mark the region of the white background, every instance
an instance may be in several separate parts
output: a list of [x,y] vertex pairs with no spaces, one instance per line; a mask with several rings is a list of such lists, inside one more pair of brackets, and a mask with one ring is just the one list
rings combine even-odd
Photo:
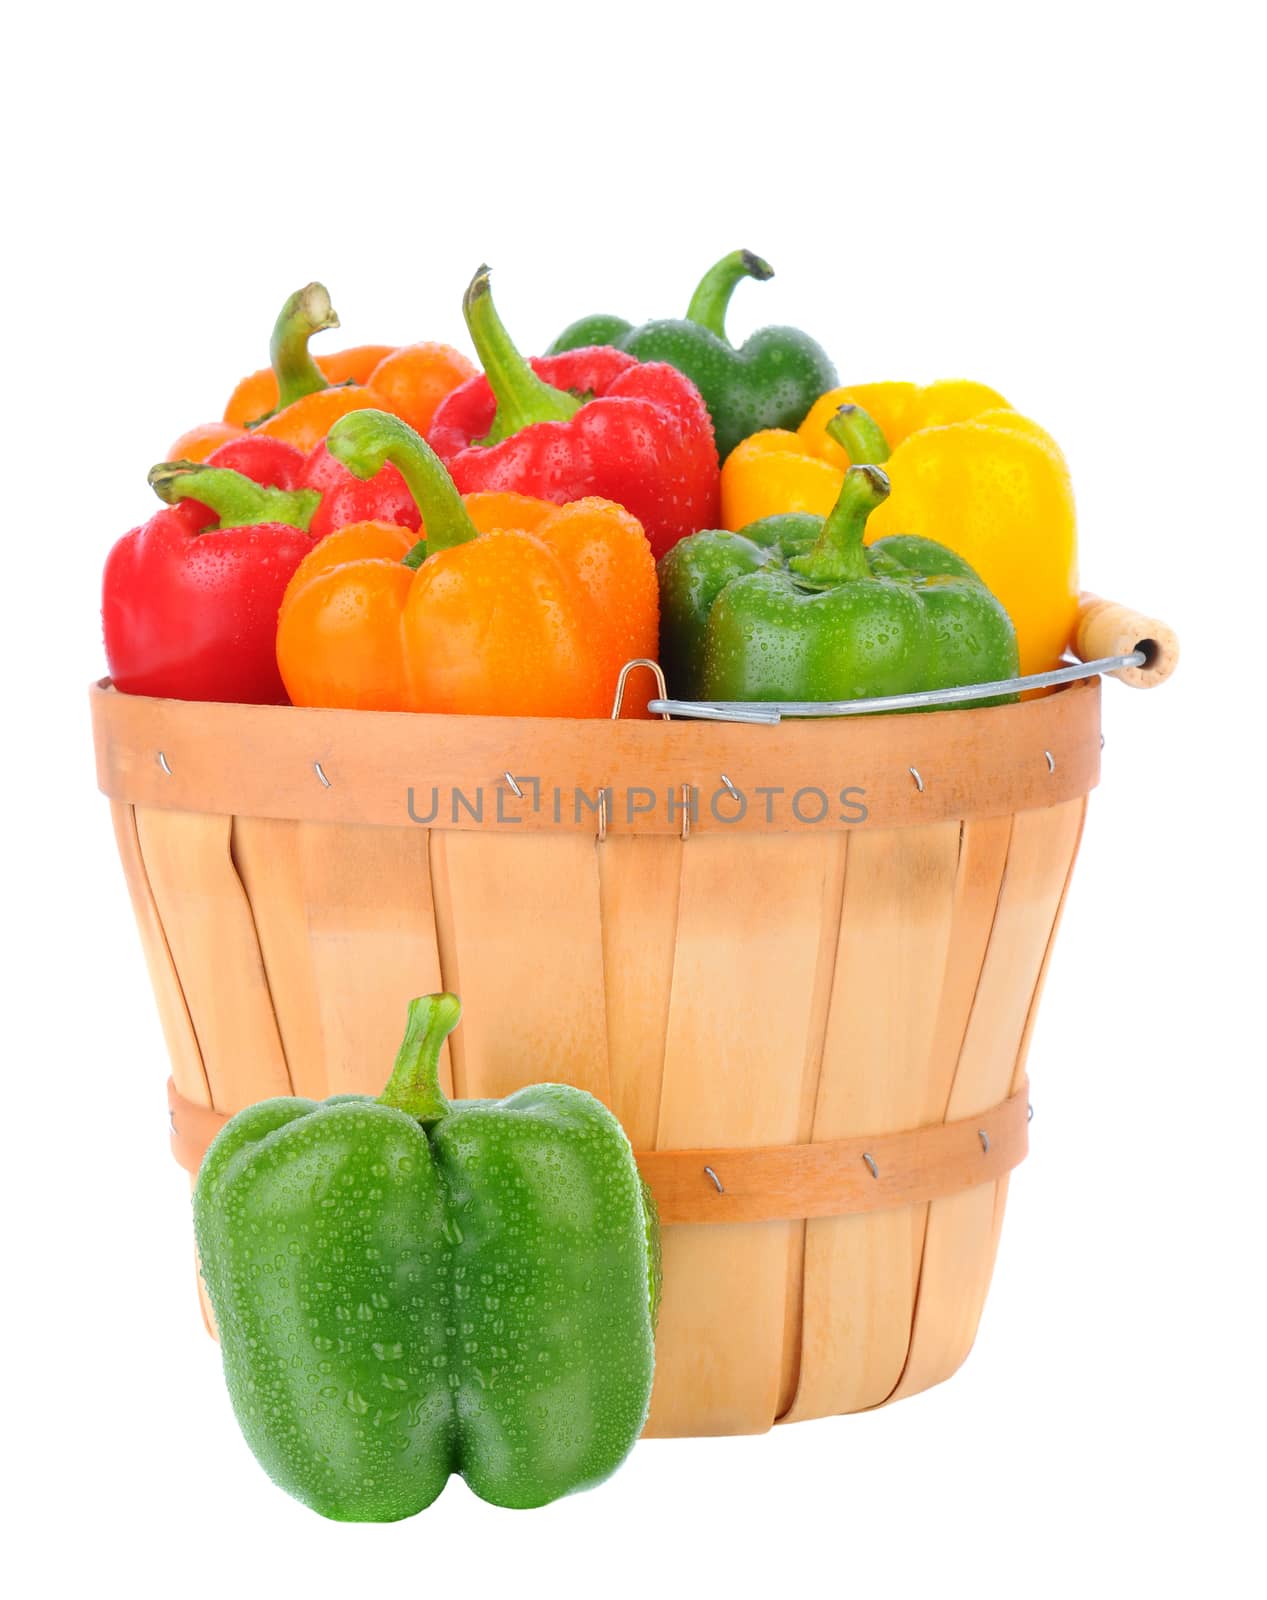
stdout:
[[[109,1590],[145,1595],[548,1593],[974,1595],[1260,1593],[1262,1187],[1264,410],[1261,61],[1237,5],[824,5],[693,8],[238,6],[50,6],[9,19],[3,96],[6,202],[4,381],[5,882],[3,1405],[9,1531],[0,1558],[23,1596]],[[1033,1050],[1032,1158],[1015,1180],[992,1294],[974,1355],[952,1384],[880,1413],[779,1429],[766,1438],[647,1443],[608,1486],[530,1516],[489,1509],[456,1482],[422,1519],[384,1529],[326,1524],[272,1488],[239,1440],[194,1297],[184,1178],[167,1155],[164,1050],[92,760],[85,688],[100,671],[98,572],[110,542],[152,509],[143,474],[185,426],[217,414],[236,376],[262,362],[276,305],[310,277],[328,283],[344,323],[328,344],[462,337],[459,296],[477,262],[491,261],[502,313],[530,350],[579,313],[679,314],[701,269],[741,244],[769,257],[778,277],[738,290],[730,331],[795,321],[831,347],[844,378],[970,376],[990,382],[1063,442],[1078,486],[1085,582],[1174,622],[1186,650],[1177,679],[1153,696],[1105,685],[1105,760]]]

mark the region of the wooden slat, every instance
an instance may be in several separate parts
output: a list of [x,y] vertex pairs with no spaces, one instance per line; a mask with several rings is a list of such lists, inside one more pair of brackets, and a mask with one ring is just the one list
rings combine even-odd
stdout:
[[319,990],[308,931],[307,907],[299,831],[306,824],[276,819],[234,818],[231,841],[237,868],[249,901],[294,1093],[320,1100],[330,1092]]
[[[1009,1176],[992,1185],[994,1203],[987,1219],[984,1199],[952,1211],[949,1202],[937,1202],[941,1206],[928,1286],[930,1301],[935,1303],[956,1292],[954,1273],[958,1261],[966,1272],[965,1295],[958,1321],[943,1317],[938,1330],[942,1338],[940,1371],[927,1351],[938,1347],[930,1340],[913,1341],[913,1351],[922,1368],[906,1374],[891,1398],[897,1399],[950,1377],[966,1357],[975,1338],[994,1269],[1009,1189]],[[1067,871],[1028,1012],[1012,1078],[1013,1094],[1024,1080],[1030,1042],[1085,823],[1086,805],[1083,801]],[[963,1262],[958,1250],[965,1241],[978,1241],[978,1251],[971,1261]],[[945,1261],[940,1260],[937,1252],[944,1249]]]
[[[1010,1092],[1021,1055],[1040,978],[1077,849],[1086,803],[1082,798],[1040,811],[1023,813],[1015,817],[1005,875],[988,948],[949,1103],[948,1115],[955,1120],[985,1110]],[[898,1399],[943,1381],[960,1366],[972,1346],[992,1274],[1007,1180],[930,1204],[911,1348],[906,1367],[890,1398]]]
[[[426,831],[236,818],[233,831],[234,855],[250,900],[295,1092],[317,1098],[336,1093],[380,1094],[399,1046],[409,1000],[442,987],[432,898]],[[448,1092],[452,1085],[446,1050],[441,1065],[441,1084]]]
[[231,856],[231,818],[196,813],[136,810],[137,834],[154,900],[180,981],[216,1109],[233,1112],[259,1099],[293,1092],[248,900]]
[[171,1064],[173,1080],[182,1094],[195,1103],[212,1105],[211,1092],[182,986],[154,896],[142,854],[133,807],[119,802],[110,802],[114,831]]
[[683,842],[677,837],[609,836],[598,851],[602,915],[602,939],[608,1050],[612,1105],[636,1149],[654,1149],[659,1119],[662,1072],[673,976]]
[[1031,1000],[1012,1078],[1012,1093],[1026,1079],[1029,1051],[1051,961],[1073,878],[1073,873],[1085,828],[1089,799],[1085,797],[1082,802],[1067,872],[1043,957],[1038,979]]
[[611,1104],[596,838],[571,834],[524,836],[433,832],[432,836],[433,885],[445,983],[462,997],[464,1012],[453,1060],[456,1093],[465,1098],[500,1097],[534,1081],[565,1081]]
[[[964,822],[952,917],[952,934],[928,1073],[928,1115],[946,1120],[956,1070],[981,975],[997,909],[1012,833],[1012,818],[982,818]],[[911,1218],[919,1271],[922,1277],[929,1208],[923,1204]],[[912,1338],[919,1293],[918,1277],[910,1321]],[[1006,1193],[1006,1180],[999,1187]]]
[[963,823],[952,916],[952,932],[930,1060],[929,1077],[929,1104],[933,1119],[947,1121],[955,1077],[994,924],[1011,841],[1012,818],[984,818]]
[[[836,971],[850,835],[844,833],[823,842],[825,881],[821,940],[806,1034],[807,1056],[801,1080],[801,1099],[797,1125],[797,1142],[811,1143],[827,1040],[827,1028]],[[788,1268],[785,1298],[783,1348],[775,1420],[781,1419],[793,1402],[800,1379],[803,1344],[803,1323],[808,1223],[801,1221],[793,1231],[788,1252]]]
[[[796,1140],[802,1116],[804,1074],[817,1068],[822,1039],[813,1037],[814,999],[821,986],[821,964],[832,961],[839,902],[839,842],[824,837],[692,837],[683,854],[676,954],[656,1147],[747,1146]],[[793,1255],[799,1248],[803,1223],[776,1223],[672,1227],[664,1238],[665,1280],[655,1379],[648,1434],[760,1432],[773,1424],[782,1388]]]
[[[953,920],[960,855],[960,828],[951,824],[853,837],[850,845],[827,1039],[813,1127],[814,1140],[896,1131],[940,1120],[945,1091],[931,1075]],[[922,1238],[922,1210],[912,1207],[866,1216],[814,1220],[807,1225],[800,1371],[796,1394],[785,1416],[790,1421],[860,1409],[882,1400],[899,1378],[908,1350]]]

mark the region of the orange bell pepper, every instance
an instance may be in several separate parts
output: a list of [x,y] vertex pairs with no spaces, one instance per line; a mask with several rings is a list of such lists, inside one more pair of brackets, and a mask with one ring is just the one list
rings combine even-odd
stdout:
[[168,459],[203,463],[220,446],[245,436],[246,430],[228,422],[220,421],[199,424],[188,430],[177,438],[169,448]]
[[[270,366],[258,370],[238,382],[225,408],[224,421],[244,429],[279,409],[280,397],[276,372]],[[315,356],[315,363],[326,382],[332,386],[350,384],[366,386],[372,372],[396,347],[388,345],[366,345]]]
[[[590,497],[564,506],[503,492],[460,497],[438,458],[402,420],[383,412],[361,411],[340,419],[326,440],[328,450],[360,477],[370,477],[389,461],[398,466],[423,514],[425,539],[411,549],[407,531],[375,522],[347,526],[317,544],[296,569],[281,604],[277,640],[278,667],[295,705],[496,715],[602,717],[609,715],[619,669],[629,659],[657,654],[658,598],[654,561],[639,520],[612,502]],[[645,714],[646,692],[628,702],[631,714]]]
[[[307,347],[312,334],[339,324],[323,285],[311,284],[288,301],[273,333],[274,412],[255,412],[257,432],[286,440],[307,452],[316,446],[339,417],[354,410],[382,409],[402,417],[415,430],[425,433],[440,402],[454,389],[478,373],[473,363],[452,346],[428,341],[402,347],[364,346],[314,360]],[[238,386],[225,415],[231,421],[248,408]]]
[[309,351],[308,342],[314,333],[340,325],[324,285],[313,282],[290,297],[276,323],[271,342],[272,363],[279,389],[279,409],[255,425],[252,431],[286,441],[306,453],[314,449],[340,417],[354,410],[380,408],[383,401],[369,388],[356,384],[331,386]]
[[273,365],[241,380],[230,399],[223,421],[201,424],[182,435],[170,448],[168,458],[201,461],[220,445],[251,432],[281,439],[309,453],[341,416],[358,409],[385,409],[400,415],[419,431],[425,431],[441,399],[476,373],[475,365],[451,346],[429,341],[403,347],[367,345],[313,358],[308,346],[313,334],[339,325],[324,285],[313,283],[289,297],[275,324],[271,344]]
[[425,436],[440,404],[450,393],[478,373],[480,369],[457,349],[446,344],[427,341],[401,347],[387,354],[374,368],[365,381],[367,386],[382,399],[383,408],[398,416],[419,434]]
[[375,407],[382,403],[352,373],[368,375],[393,346],[364,346],[315,361],[308,349],[308,340],[317,332],[339,325],[326,288],[313,282],[288,298],[274,326],[271,342],[272,367],[265,373],[255,373],[237,385],[222,421],[200,424],[186,431],[169,447],[168,460],[204,461],[218,446],[256,431],[281,439],[306,453],[314,449],[337,418],[352,409]]
[[[849,464],[884,464],[893,489],[889,498],[867,522],[866,543],[897,533],[919,535],[943,544],[967,560],[1006,609],[1015,625],[1023,674],[1056,667],[1072,636],[1078,600],[1076,517],[1069,471],[1056,442],[1036,423],[1014,411],[998,393],[982,384],[953,380],[922,387],[904,382],[841,387],[820,397],[797,431],[765,430],[740,443],[722,470],[722,524],[733,532],[765,517],[793,511],[826,515],[837,500]],[[847,407],[849,449],[830,437],[825,424]]]
[[306,395],[284,407],[273,416],[260,423],[253,433],[284,440],[306,454],[311,452],[325,437],[338,419],[352,412],[373,409],[381,409],[383,402],[371,389],[353,386],[341,386],[323,389]]

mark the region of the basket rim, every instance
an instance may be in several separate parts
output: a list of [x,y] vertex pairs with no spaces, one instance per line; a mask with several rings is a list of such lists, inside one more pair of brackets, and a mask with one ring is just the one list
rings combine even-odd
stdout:
[[1089,679],[1019,703],[922,714],[882,714],[829,721],[786,721],[774,726],[679,721],[495,717],[193,702],[124,695],[103,677],[89,687],[99,786],[112,800],[139,807],[296,820],[519,833],[556,832],[629,834],[776,833],[906,826],[1047,807],[1085,794],[1099,781],[1100,680]]

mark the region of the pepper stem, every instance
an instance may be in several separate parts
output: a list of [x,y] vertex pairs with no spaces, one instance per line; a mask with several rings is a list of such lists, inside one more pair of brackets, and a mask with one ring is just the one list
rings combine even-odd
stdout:
[[444,1041],[456,1026],[461,1014],[461,1001],[452,993],[442,992],[413,999],[409,1005],[406,1031],[388,1083],[377,1103],[401,1110],[427,1127],[446,1116],[450,1103],[439,1086],[439,1054]]
[[567,421],[581,408],[581,400],[542,381],[519,351],[502,322],[491,297],[488,265],[481,265],[464,294],[463,311],[467,326],[497,404],[493,425],[479,444],[485,446],[496,444],[535,423],[552,420]]
[[891,453],[887,439],[879,426],[866,410],[852,402],[841,405],[825,426],[826,433],[848,453],[851,465],[871,464],[880,465],[887,461]]
[[361,479],[370,479],[389,461],[399,469],[422,516],[426,531],[426,553],[454,547],[477,537],[478,530],[468,514],[455,485],[440,460],[415,431],[399,417],[378,410],[366,409],[347,413],[336,421],[326,439],[327,450]]
[[746,278],[764,281],[773,277],[773,268],[765,261],[748,250],[738,250],[726,256],[709,269],[696,288],[687,310],[685,319],[706,329],[722,340],[726,340],[725,319],[733,293],[739,282]]
[[870,579],[871,571],[863,541],[866,522],[870,513],[888,497],[891,486],[887,475],[879,465],[864,464],[850,467],[846,473],[839,497],[825,521],[819,538],[811,549],[789,561],[789,568],[811,587],[826,588],[850,581]]
[[184,500],[196,500],[216,513],[221,528],[252,526],[263,523],[282,523],[306,532],[321,498],[320,491],[310,489],[290,491],[261,485],[235,470],[181,460],[158,464],[148,473],[148,482],[160,499],[172,506]]
[[270,344],[271,363],[278,382],[280,410],[307,395],[330,387],[308,349],[308,341],[315,333],[339,326],[339,319],[332,306],[327,288],[319,282],[313,282],[291,295],[283,307],[274,326]]

